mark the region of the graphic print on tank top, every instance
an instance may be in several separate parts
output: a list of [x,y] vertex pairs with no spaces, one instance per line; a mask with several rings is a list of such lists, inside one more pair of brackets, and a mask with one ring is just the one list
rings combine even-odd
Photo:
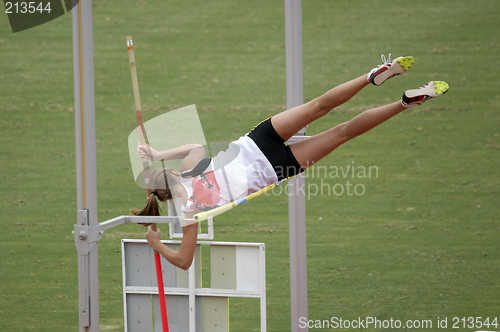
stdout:
[[193,194],[188,199],[197,210],[206,211],[219,207],[219,203],[221,199],[221,194],[220,189],[216,181],[214,172],[212,171],[200,175],[192,179],[191,184],[193,190]]

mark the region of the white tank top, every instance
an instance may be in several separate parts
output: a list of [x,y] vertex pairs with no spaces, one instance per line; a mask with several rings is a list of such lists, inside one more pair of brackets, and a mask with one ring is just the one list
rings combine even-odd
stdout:
[[188,200],[186,205],[183,204],[182,210],[184,213],[202,211],[207,211],[244,197],[268,186],[278,181],[275,171],[270,163],[252,139],[246,135],[231,143],[228,150],[221,152],[213,158],[210,164],[202,174],[194,177],[186,178],[181,177],[181,183],[186,190],[188,195]]

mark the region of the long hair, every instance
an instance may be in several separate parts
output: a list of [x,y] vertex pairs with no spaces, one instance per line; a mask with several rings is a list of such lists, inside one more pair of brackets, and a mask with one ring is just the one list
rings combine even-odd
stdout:
[[172,169],[168,168],[163,168],[155,171],[151,174],[150,179],[150,186],[152,191],[147,199],[146,206],[142,209],[130,209],[131,214],[139,216],[160,216],[161,209],[158,201],[164,202],[172,198],[172,193],[169,184],[175,184],[179,181],[171,173]]

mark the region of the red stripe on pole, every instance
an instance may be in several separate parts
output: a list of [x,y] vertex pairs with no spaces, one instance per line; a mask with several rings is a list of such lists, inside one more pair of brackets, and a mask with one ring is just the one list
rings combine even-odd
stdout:
[[160,310],[161,312],[162,324],[163,332],[168,332],[169,330],[168,323],[168,319],[166,305],[165,297],[163,280],[161,262],[161,258],[160,254],[156,253],[154,254],[155,258],[155,262],[157,278],[158,287],[159,295]]

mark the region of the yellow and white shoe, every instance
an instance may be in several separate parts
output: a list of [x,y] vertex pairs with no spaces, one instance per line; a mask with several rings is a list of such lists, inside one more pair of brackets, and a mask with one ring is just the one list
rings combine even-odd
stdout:
[[389,54],[389,59],[387,60],[384,55],[381,55],[381,58],[384,64],[372,69],[367,76],[367,81],[375,85],[380,85],[390,78],[394,76],[400,75],[404,73],[411,68],[414,62],[414,58],[411,56],[405,56],[399,57],[392,61],[391,60],[391,54]]
[[402,97],[401,104],[406,108],[410,108],[415,106],[420,105],[424,102],[433,98],[441,96],[449,90],[449,86],[446,82],[442,81],[432,81],[422,87],[415,89],[406,90]]

